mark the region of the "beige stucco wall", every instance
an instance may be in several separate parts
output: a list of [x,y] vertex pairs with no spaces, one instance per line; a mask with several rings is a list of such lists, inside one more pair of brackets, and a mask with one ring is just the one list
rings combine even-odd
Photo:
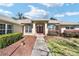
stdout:
[[18,25],[13,24],[15,25],[13,25],[14,32],[18,32],[22,33],[22,26]]
[[64,30],[66,30],[66,27],[65,29],[66,25],[60,25],[60,29],[61,33],[64,33]]

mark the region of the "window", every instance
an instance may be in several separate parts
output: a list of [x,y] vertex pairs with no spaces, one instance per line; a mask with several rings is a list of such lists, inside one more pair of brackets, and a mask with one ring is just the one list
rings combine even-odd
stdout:
[[0,24],[0,34],[5,34],[5,24]]
[[13,28],[12,27],[14,26],[5,24],[0,24],[0,34],[3,34],[12,33]]
[[55,25],[51,24],[48,24],[48,29],[50,30],[55,29]]
[[66,29],[74,29],[74,26],[67,26]]
[[13,26],[11,25],[7,25],[7,33],[12,33],[13,29]]
[[73,27],[78,28],[79,28],[79,26],[77,25]]
[[31,33],[32,31],[32,25],[26,25],[25,28],[25,32]]
[[66,29],[69,29],[69,27],[66,27]]

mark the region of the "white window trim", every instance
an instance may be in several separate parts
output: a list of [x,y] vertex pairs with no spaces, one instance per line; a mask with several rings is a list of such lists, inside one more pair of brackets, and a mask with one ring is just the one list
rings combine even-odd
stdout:
[[[5,29],[0,29],[0,30],[4,31],[3,30],[5,31]],[[2,26],[5,25],[6,24],[2,24]],[[4,26],[4,27],[5,27],[6,26]],[[5,35],[5,32],[4,33]]]
[[12,25],[11,24],[7,24],[7,32],[8,34],[8,30],[10,30],[13,32],[13,25],[11,29],[9,29],[8,29],[8,25]]
[[[9,33],[8,32],[8,30],[12,30],[13,32],[13,27],[12,29],[8,29],[8,25],[11,25],[9,24],[5,24],[5,29],[0,29],[1,30],[5,30],[5,34]],[[3,24],[2,23],[2,25],[3,25]]]
[[56,28],[57,27],[53,24],[48,24],[48,26],[53,25],[53,28],[48,28],[48,30],[55,30]]
[[7,24],[5,24],[5,34],[7,34]]
[[[29,27],[30,29],[30,26],[28,24],[26,29],[26,25],[25,28],[25,33],[27,33],[32,33],[32,29],[31,30],[31,32],[28,31],[30,31]],[[27,32],[26,31],[27,28]]]

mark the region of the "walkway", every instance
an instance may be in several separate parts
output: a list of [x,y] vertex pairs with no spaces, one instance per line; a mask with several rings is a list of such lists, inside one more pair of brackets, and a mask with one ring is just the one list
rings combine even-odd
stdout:
[[49,55],[49,51],[45,42],[44,36],[40,35],[37,35],[36,41],[34,47],[32,51],[32,56],[48,56]]

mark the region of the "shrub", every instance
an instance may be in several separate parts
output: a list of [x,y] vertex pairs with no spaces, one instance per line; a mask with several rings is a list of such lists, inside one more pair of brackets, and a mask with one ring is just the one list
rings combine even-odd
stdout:
[[56,36],[59,35],[59,31],[57,30],[49,30],[48,33],[48,35],[52,36]]
[[79,30],[65,30],[63,35],[67,37],[79,37]]
[[0,35],[0,48],[4,48],[12,44],[13,43],[14,43],[20,39],[21,39],[22,35],[22,33],[11,33],[13,34],[8,34]]

